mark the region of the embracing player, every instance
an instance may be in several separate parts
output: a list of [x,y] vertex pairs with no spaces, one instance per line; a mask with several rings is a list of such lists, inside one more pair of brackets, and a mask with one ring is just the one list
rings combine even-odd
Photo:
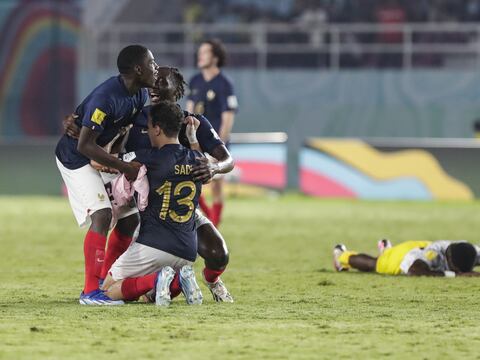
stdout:
[[[195,216],[198,238],[198,253],[205,261],[205,267],[202,272],[205,282],[216,302],[233,302],[233,299],[220,277],[227,267],[229,260],[229,252],[225,241],[220,233],[213,225],[200,211],[196,211]],[[217,173],[227,173],[233,169],[234,163],[230,153],[213,128],[208,120],[202,115],[184,112],[185,119],[190,119],[192,115],[198,118],[199,124],[196,134],[201,150],[209,154],[216,161],[209,161],[205,158],[201,158],[197,164],[191,169],[195,180],[208,181]],[[175,102],[183,97],[185,84],[183,76],[176,68],[164,67],[159,67],[156,85],[150,92],[151,103],[155,104],[163,100]],[[133,126],[129,131],[125,149],[129,152],[151,148],[147,125],[148,119],[149,106],[146,106],[135,118]],[[108,270],[113,263],[128,247],[129,242],[123,242],[111,249],[109,244],[103,268]],[[74,137],[78,134],[78,129],[73,121],[73,116],[68,116],[64,122],[65,131]],[[191,147],[186,135],[187,124],[183,124],[179,135],[180,143],[187,147]]]
[[[112,217],[112,207],[100,173],[89,164],[91,160],[124,173],[129,180],[136,179],[138,172],[138,164],[124,162],[106,152],[102,147],[111,141],[125,125],[131,124],[137,113],[143,108],[148,96],[146,88],[154,86],[157,72],[157,66],[151,51],[140,45],[131,45],[121,50],[117,59],[119,75],[110,78],[93,90],[76,109],[76,125],[81,127],[78,139],[65,134],[58,143],[55,151],[57,164],[67,189],[69,201],[79,226],[90,224],[84,242],[85,274],[85,285],[80,297],[80,303],[84,305],[105,305],[116,304],[99,289],[107,235]],[[130,240],[124,238],[124,233],[133,233],[131,227],[137,224],[138,211],[135,206],[126,206],[119,214],[119,220],[109,239],[109,243],[116,243]]]
[[464,241],[452,241],[442,240],[433,242],[427,241],[407,241],[392,247],[388,240],[380,240],[379,245],[380,255],[375,257],[350,251],[342,244],[336,245],[333,252],[334,266],[337,271],[343,271],[353,268],[365,272],[376,272],[380,274],[388,275],[437,276],[453,277],[457,275],[464,276],[476,276],[480,274],[472,271],[477,262],[477,250],[474,245]]
[[200,152],[188,149],[179,143],[178,135],[184,119],[184,115],[180,108],[173,102],[162,101],[150,107],[148,121],[148,136],[152,144],[149,149],[137,150],[124,155],[125,160],[138,161],[146,166],[149,186],[148,207],[141,214],[141,223],[139,236],[115,262],[111,268],[104,282],[107,296],[116,300],[134,300],[156,287],[156,305],[169,305],[171,298],[177,295],[181,290],[184,294],[188,304],[201,304],[202,298],[192,267],[197,255],[197,235],[195,223],[195,212],[201,191],[202,182],[193,180],[192,169],[198,159],[204,157]]
[[[187,111],[205,115],[209,120],[222,141],[227,145],[229,141],[231,132],[234,122],[235,113],[238,108],[238,103],[237,98],[234,93],[232,82],[224,75],[221,69],[225,64],[226,60],[226,51],[224,45],[218,40],[214,40],[203,41],[198,50],[197,57],[197,66],[200,70],[200,73],[192,77],[189,85],[190,91],[186,107]],[[213,179],[211,188],[212,190],[213,204],[210,208],[202,198],[200,200],[200,206],[205,215],[210,218],[215,226],[219,225],[223,208],[224,201],[223,188],[224,181],[222,177]]]

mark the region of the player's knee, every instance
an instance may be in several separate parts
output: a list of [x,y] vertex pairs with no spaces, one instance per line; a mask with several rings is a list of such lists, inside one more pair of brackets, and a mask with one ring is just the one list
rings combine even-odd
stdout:
[[209,256],[205,259],[208,263],[209,267],[213,269],[223,269],[228,265],[229,259],[229,255],[228,251],[225,246],[220,248],[216,248],[210,249]]
[[139,214],[137,213],[136,213],[126,217],[118,220],[116,227],[121,234],[128,236],[133,236],[133,234],[135,230],[139,224],[140,220]]
[[109,227],[112,219],[112,210],[108,208],[104,208],[106,209],[101,209],[96,211],[92,214],[91,215],[92,227],[91,225],[92,230],[93,230],[100,233],[107,232],[108,232]]

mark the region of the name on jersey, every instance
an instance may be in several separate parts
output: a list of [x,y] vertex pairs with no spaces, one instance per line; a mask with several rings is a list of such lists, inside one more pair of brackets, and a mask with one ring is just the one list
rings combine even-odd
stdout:
[[188,175],[191,173],[192,169],[192,165],[175,165],[175,175]]

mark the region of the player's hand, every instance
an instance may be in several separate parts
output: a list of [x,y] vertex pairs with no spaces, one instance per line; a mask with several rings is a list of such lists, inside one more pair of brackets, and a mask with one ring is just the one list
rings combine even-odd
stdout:
[[120,172],[119,171],[113,168],[108,167],[101,164],[91,159],[90,164],[95,170],[103,172],[112,174],[116,174]]
[[131,182],[135,181],[138,175],[139,170],[143,164],[133,161],[132,162],[126,163],[126,167],[124,171],[124,174],[127,180]]
[[197,162],[192,168],[192,173],[194,181],[200,181],[204,184],[209,183],[213,177],[216,173],[217,167],[216,163],[211,162],[206,158],[196,158]]
[[190,144],[198,143],[197,137],[196,136],[196,132],[198,128],[200,125],[200,121],[193,116],[187,116],[184,121],[187,126],[186,127],[186,132],[187,140],[188,138]]
[[70,114],[66,116],[65,116],[63,120],[63,126],[65,134],[75,139],[78,139],[80,134],[80,127],[75,123],[75,119],[77,119],[79,115],[74,114]]

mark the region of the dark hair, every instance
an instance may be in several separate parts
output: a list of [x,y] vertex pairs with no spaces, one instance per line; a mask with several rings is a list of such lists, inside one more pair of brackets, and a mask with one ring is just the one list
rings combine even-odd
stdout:
[[117,58],[117,66],[120,74],[127,74],[131,73],[135,65],[141,65],[144,59],[148,52],[147,48],[141,45],[129,45],[121,50]]
[[176,103],[169,101],[161,101],[157,104],[151,106],[150,113],[151,121],[153,126],[159,126],[167,137],[173,137],[177,136],[183,123],[184,115],[180,107]]
[[472,244],[465,242],[456,243],[450,244],[448,248],[450,253],[450,257],[453,264],[456,267],[462,272],[468,272],[472,270],[475,265],[477,256],[477,252],[475,248]]
[[184,79],[183,75],[180,72],[178,68],[173,68],[173,67],[169,69],[171,73],[175,82],[175,87],[176,87],[174,96],[176,101],[180,100],[184,95],[185,93],[185,87],[187,84]]
[[227,54],[226,49],[223,43],[218,39],[208,39],[210,40],[203,41],[202,44],[207,44],[211,45],[213,55],[218,59],[217,65],[220,69],[222,67],[226,64],[227,58]]

